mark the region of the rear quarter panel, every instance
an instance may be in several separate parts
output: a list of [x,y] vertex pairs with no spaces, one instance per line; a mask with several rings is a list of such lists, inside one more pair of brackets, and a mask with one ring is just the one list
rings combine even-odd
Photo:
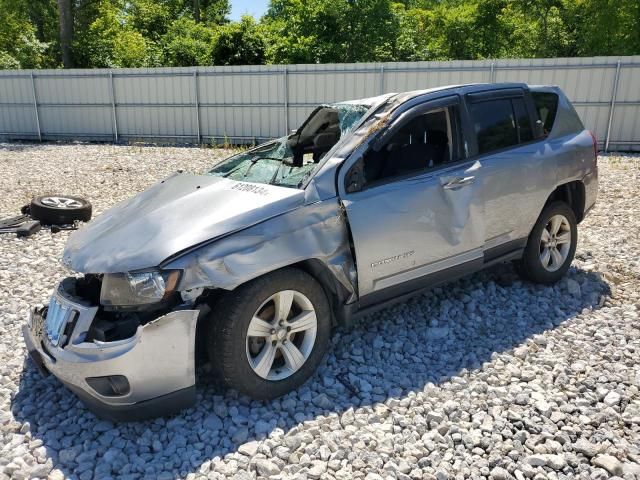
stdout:
[[556,139],[549,140],[550,148],[556,148],[560,151],[557,161],[557,181],[558,185],[564,184],[576,180],[583,181],[585,188],[585,208],[592,206],[595,201],[597,194],[597,165],[596,165],[592,139],[591,135],[586,129],[581,132]]
[[[584,128],[575,110],[566,96],[558,87],[532,87],[532,91],[545,91],[552,92],[558,95],[558,109],[552,131],[541,143],[546,160],[545,164],[554,170],[555,183],[546,185],[546,195],[540,198],[537,210],[539,214],[550,195],[558,186],[574,181],[582,181],[585,186],[585,210],[591,207],[595,202],[598,188],[597,177],[597,162],[593,147],[593,142],[590,132]],[[537,220],[537,216],[528,220],[529,232]],[[546,180],[549,176],[549,171],[542,175]]]
[[547,140],[553,148],[558,148],[561,153],[558,156],[557,170],[558,184],[563,184],[575,180],[581,180],[587,175],[595,171],[597,167],[593,144],[593,140],[589,131],[585,129],[576,111],[564,93],[557,87],[552,87],[552,91],[559,96],[558,110],[552,131]]

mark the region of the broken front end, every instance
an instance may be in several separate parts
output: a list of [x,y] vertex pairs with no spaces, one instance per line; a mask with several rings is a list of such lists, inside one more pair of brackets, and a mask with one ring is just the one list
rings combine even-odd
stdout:
[[27,324],[23,328],[23,333],[30,356],[43,374],[51,373],[70,389],[98,416],[115,421],[149,418],[177,411],[195,403],[195,337],[197,320],[205,306],[197,306],[174,291],[180,275],[179,271],[147,271],[138,273],[87,275],[79,278],[69,277],[58,284],[48,306],[31,309]]

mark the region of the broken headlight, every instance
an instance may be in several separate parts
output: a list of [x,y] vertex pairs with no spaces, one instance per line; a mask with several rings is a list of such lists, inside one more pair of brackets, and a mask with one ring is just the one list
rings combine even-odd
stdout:
[[100,303],[107,307],[135,307],[158,303],[169,298],[174,292],[180,277],[180,270],[162,271],[130,272],[111,274],[105,274],[103,278],[100,296]]

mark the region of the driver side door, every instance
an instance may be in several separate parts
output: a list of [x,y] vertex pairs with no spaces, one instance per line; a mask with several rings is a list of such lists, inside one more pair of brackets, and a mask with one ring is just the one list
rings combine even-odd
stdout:
[[462,143],[462,117],[459,97],[455,95],[421,104],[397,116],[375,141],[355,152],[339,173],[338,186],[342,203],[345,209],[353,240],[357,267],[360,306],[365,307],[478,269],[483,264],[484,221],[483,202],[481,193],[482,169],[480,162],[467,160]]

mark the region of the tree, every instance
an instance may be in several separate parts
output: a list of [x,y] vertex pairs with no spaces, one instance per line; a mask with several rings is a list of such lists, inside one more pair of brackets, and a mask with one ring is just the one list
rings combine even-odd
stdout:
[[28,7],[27,3],[11,0],[0,0],[0,12],[2,12],[2,22],[0,22],[0,69],[39,68],[48,65],[46,54],[49,45],[37,39],[37,30],[30,20]]
[[510,48],[510,44],[509,40],[511,31],[502,14],[509,3],[508,0],[482,0],[478,2],[475,14],[473,39],[477,42],[476,49],[476,55],[480,58],[499,58],[507,56]]
[[640,3],[636,0],[565,0],[565,9],[569,12],[566,16],[572,20],[576,39],[576,45],[575,54],[581,56],[604,55],[638,55],[640,51]]
[[172,23],[167,32],[161,39],[163,64],[170,66],[181,66],[210,65],[215,38],[215,31],[205,25],[196,23],[195,21],[189,18],[183,17]]
[[200,0],[193,0],[193,5],[194,19],[196,23],[200,23],[200,8],[201,10]]
[[203,22],[209,25],[219,25],[228,23],[228,16],[231,10],[229,0],[190,0],[189,8],[192,13],[194,21],[197,23]]
[[479,52],[480,46],[476,38],[477,30],[477,4],[465,2],[448,8],[438,7],[436,10],[435,21],[432,27],[432,33],[436,39],[436,50],[437,54],[440,59],[451,60],[455,59],[468,60],[481,58]]
[[133,29],[137,31],[147,39],[154,41],[158,41],[168,30],[173,20],[172,15],[172,6],[165,2],[160,2],[153,0],[137,0],[126,3],[126,23]]
[[29,21],[34,29],[34,34],[37,41],[46,46],[43,53],[42,61],[40,67],[54,68],[59,66],[61,59],[59,39],[59,22],[57,12],[57,0],[13,0],[14,4],[21,3],[25,4],[25,8]]
[[228,17],[231,11],[229,0],[202,0],[202,8],[204,11],[204,22],[210,25],[221,25],[229,22]]
[[258,21],[251,18],[229,23],[229,0],[0,0],[0,68],[90,67],[225,65],[268,63],[308,63],[402,61],[527,57],[622,55],[640,55],[640,0],[271,0],[266,15]]
[[390,0],[272,0],[264,21],[268,39],[268,60],[275,63],[293,63],[301,61],[311,63],[392,60],[399,24]]
[[59,13],[59,20],[60,44],[63,64],[65,68],[72,68],[74,65],[72,52],[73,30],[73,21],[71,0],[57,0]]
[[399,32],[395,46],[394,59],[398,61],[411,61],[430,60],[436,58],[430,36],[428,33],[430,24],[432,21],[432,13],[426,10],[417,8],[411,8],[407,9],[403,4],[395,4],[395,15],[398,19],[399,25]]
[[212,51],[212,63],[215,65],[257,65],[265,63],[265,54],[266,46],[264,37],[259,27],[251,16],[243,16],[240,22],[233,22],[227,25],[220,27],[216,41]]
[[563,38],[564,36],[564,26],[561,17],[563,6],[562,0],[522,0],[516,4],[530,22],[536,25],[534,44],[535,44],[533,56],[544,57],[560,56],[564,54],[566,50],[566,43]]
[[123,0],[118,2],[104,1],[99,5],[97,17],[83,31],[78,33],[74,48],[75,55],[85,65],[99,68],[122,67],[142,67],[154,65],[154,44],[145,38],[143,34],[134,28],[128,19]]

